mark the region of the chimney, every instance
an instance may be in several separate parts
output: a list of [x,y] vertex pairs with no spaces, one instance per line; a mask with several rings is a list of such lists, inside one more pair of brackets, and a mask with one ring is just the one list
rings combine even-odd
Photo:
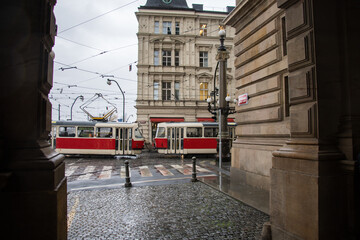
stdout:
[[194,10],[199,11],[203,11],[203,4],[192,4]]

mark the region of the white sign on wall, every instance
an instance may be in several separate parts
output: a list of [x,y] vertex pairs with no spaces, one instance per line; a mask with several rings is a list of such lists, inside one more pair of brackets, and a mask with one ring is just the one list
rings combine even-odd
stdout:
[[239,94],[238,101],[238,106],[240,106],[248,104],[248,100],[249,98],[247,93],[244,94],[240,95]]

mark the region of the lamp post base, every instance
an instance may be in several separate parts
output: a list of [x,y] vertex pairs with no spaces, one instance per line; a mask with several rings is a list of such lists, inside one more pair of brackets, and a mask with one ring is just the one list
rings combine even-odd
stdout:
[[[230,143],[230,140],[232,139],[226,138],[222,138],[221,141],[221,154],[222,162],[227,162],[231,161]],[[216,161],[219,162],[220,155],[219,150],[219,139],[217,139],[217,148]]]

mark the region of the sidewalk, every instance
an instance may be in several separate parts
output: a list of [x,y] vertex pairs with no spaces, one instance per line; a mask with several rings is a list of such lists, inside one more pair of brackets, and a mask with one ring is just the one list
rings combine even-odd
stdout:
[[68,239],[259,239],[264,221],[269,221],[269,216],[227,195],[212,188],[201,182],[194,183],[148,186],[126,188],[71,191],[68,195]]
[[223,163],[220,171],[217,164],[213,161],[207,161],[202,163],[206,165],[213,171],[218,173],[216,177],[204,178],[199,177],[198,179],[204,183],[236,199],[257,209],[269,215],[269,193],[264,190],[259,189],[237,182],[231,181],[230,173],[231,163],[227,162]]

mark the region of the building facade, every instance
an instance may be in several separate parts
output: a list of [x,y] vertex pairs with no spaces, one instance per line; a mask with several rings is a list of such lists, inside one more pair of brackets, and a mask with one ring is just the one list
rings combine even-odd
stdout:
[[[227,19],[226,23],[236,27],[235,50],[241,52],[240,44],[245,41],[240,33],[251,32],[247,35],[250,40],[253,32],[260,35],[266,30],[257,31],[253,29],[242,31],[252,22],[260,29],[267,24],[254,23],[268,18],[260,17],[276,3],[279,10],[274,15],[278,20],[285,13],[286,38],[280,40],[276,46],[286,41],[287,53],[287,69],[289,85],[289,136],[283,146],[272,152],[270,171],[270,204],[271,229],[273,239],[360,239],[359,179],[360,143],[360,74],[359,15],[360,5],[358,0],[328,1],[300,0],[237,0],[237,7]],[[3,2],[3,19],[2,26],[7,34],[2,38],[1,65],[0,104],[4,113],[0,121],[0,203],[2,217],[1,234],[17,239],[67,239],[67,198],[64,157],[54,152],[46,140],[51,129],[51,104],[47,97],[52,84],[52,48],[56,31],[53,9],[56,0],[20,0]],[[243,157],[234,155],[232,162],[238,159],[241,164],[248,164]],[[269,129],[266,123],[258,123],[259,132]],[[241,90],[240,77],[235,75],[237,89]],[[259,85],[253,84],[257,91],[263,90],[260,79]],[[241,110],[235,118],[241,120]],[[241,24],[246,17],[249,24]],[[239,54],[234,61],[240,61]],[[258,69],[259,75],[263,69]],[[25,122],[23,116],[28,116]],[[257,12],[258,7],[263,11]]]
[[359,239],[359,197],[360,125],[359,72],[356,66],[359,62],[359,48],[355,37],[359,32],[359,27],[354,23],[358,20],[359,1],[347,0],[341,2],[334,0],[325,1],[305,0],[237,0],[237,6],[227,18],[225,23],[236,28],[235,43],[235,80],[236,94],[249,93],[249,105],[237,107],[236,120],[238,125],[236,130],[237,140],[233,143],[232,154],[231,185],[243,184],[265,190],[269,197],[269,210],[272,239]]
[[[216,59],[217,50],[220,45],[218,33],[223,19],[227,16],[228,12],[205,11],[201,4],[194,4],[191,9],[184,0],[163,1],[159,0],[148,0],[146,4],[140,7],[136,15],[139,23],[138,38],[138,83],[136,107],[137,111],[137,120],[141,125],[146,142],[151,143],[155,135],[157,123],[169,121],[184,121],[188,122],[203,121],[213,121],[212,116],[207,109],[207,99],[218,84],[218,71],[215,79],[214,77],[217,63]],[[229,58],[227,68],[227,87],[230,97],[235,97],[233,76],[234,72],[234,59]],[[233,57],[233,42],[234,30],[231,26],[226,28],[227,36],[225,42],[228,51]],[[228,7],[228,11],[234,8]]]

